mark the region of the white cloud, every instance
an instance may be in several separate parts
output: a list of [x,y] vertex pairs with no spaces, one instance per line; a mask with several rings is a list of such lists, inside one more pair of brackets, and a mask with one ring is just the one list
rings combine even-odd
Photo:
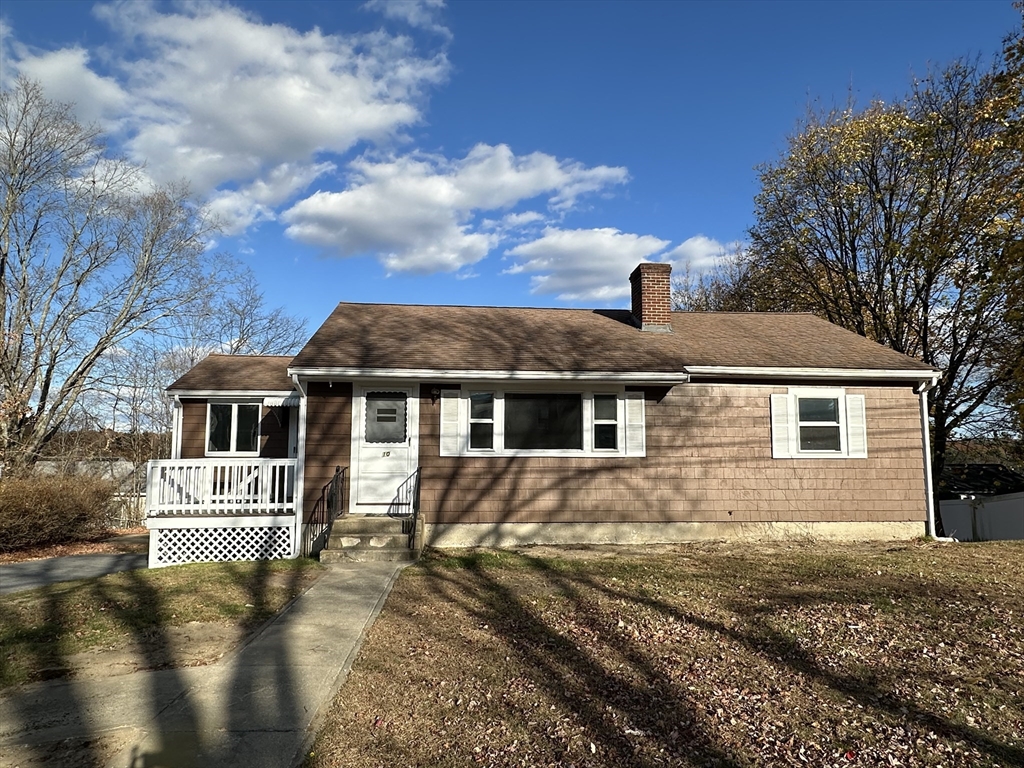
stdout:
[[429,30],[450,38],[451,34],[448,28],[439,23],[438,17],[445,6],[444,0],[370,0],[363,5],[364,10],[380,12],[385,18],[403,21],[411,26]]
[[288,236],[344,257],[376,252],[389,271],[427,272],[456,271],[482,260],[510,228],[535,223],[542,214],[534,212],[506,215],[500,228],[472,225],[476,212],[508,209],[523,201],[545,196],[549,207],[560,211],[575,202],[578,195],[626,181],[626,169],[602,166],[591,168],[538,153],[518,157],[505,145],[492,146],[480,144],[458,161],[430,155],[409,155],[376,161],[363,157],[351,163],[352,181],[348,189],[341,192],[319,192],[295,204],[282,215]]
[[531,278],[532,293],[556,294],[559,299],[567,301],[585,301],[614,302],[629,295],[628,277],[637,264],[662,251],[670,243],[653,236],[624,233],[612,228],[566,230],[548,227],[539,239],[513,247],[505,253],[516,259],[508,273],[536,273]]
[[304,189],[318,177],[335,169],[332,163],[314,164],[282,164],[270,171],[264,178],[260,178],[240,189],[216,191],[209,199],[209,209],[217,219],[224,233],[228,235],[238,235],[257,222],[277,219],[276,208]]
[[119,118],[129,103],[130,97],[113,78],[99,76],[89,68],[90,58],[88,51],[78,47],[67,48],[56,51],[34,53],[16,42],[13,47],[17,61],[16,69],[20,74],[44,84],[47,97],[56,101],[75,104],[77,118],[87,124],[99,124],[110,131],[119,128]]
[[739,247],[739,243],[724,243],[702,235],[697,235],[686,240],[665,254],[665,260],[672,262],[675,268],[683,269],[688,266],[691,271],[704,272],[714,267],[726,253],[733,252]]
[[[96,50],[75,46],[49,51],[24,46],[0,19],[0,52],[4,82],[21,73],[40,81],[51,99],[76,102],[79,118],[100,123],[133,159],[146,163],[146,182],[188,180],[232,236],[265,221],[283,221],[288,236],[338,256],[375,255],[390,272],[455,272],[459,278],[474,275],[472,267],[500,246],[513,265],[506,271],[530,273],[533,291],[572,301],[618,301],[628,295],[628,274],[640,260],[655,258],[700,271],[711,267],[726,246],[699,234],[666,252],[669,243],[652,235],[629,234],[612,228],[564,230],[564,221],[583,196],[604,193],[629,180],[625,167],[591,166],[539,152],[517,155],[506,145],[479,144],[460,158],[396,150],[409,126],[419,123],[426,90],[446,80],[449,68],[444,52],[424,56],[410,37],[379,31],[354,36],[263,23],[255,16],[221,1],[194,0],[168,5],[139,1],[99,5],[94,12],[114,33],[109,44]],[[451,39],[441,22],[443,0],[370,1],[363,8]],[[340,166],[345,172],[343,191],[319,191],[296,202],[317,180],[335,174]]]
[[329,35],[316,28],[304,33],[282,25],[264,23],[229,4],[199,1],[174,6],[176,11],[163,13],[151,2],[120,2],[98,6],[95,12],[116,34],[103,62],[112,76],[100,75],[88,52],[78,47],[43,52],[16,44],[3,46],[14,54],[4,64],[41,82],[50,98],[75,101],[80,117],[120,128],[126,153],[133,159],[147,164],[147,171],[158,183],[187,178],[195,192],[212,198],[237,226],[261,219],[282,196],[267,188],[294,193],[331,166],[322,161],[322,153],[342,154],[361,142],[389,142],[421,119],[420,103],[425,89],[445,80],[449,67],[443,52],[427,58],[417,54],[410,39],[381,31],[360,35]]

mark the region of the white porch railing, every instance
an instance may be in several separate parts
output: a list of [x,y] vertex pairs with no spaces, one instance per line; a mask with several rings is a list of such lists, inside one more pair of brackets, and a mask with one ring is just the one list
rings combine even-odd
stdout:
[[260,515],[295,514],[296,459],[257,459],[179,459],[150,461],[148,465],[146,511],[148,519],[184,516]]

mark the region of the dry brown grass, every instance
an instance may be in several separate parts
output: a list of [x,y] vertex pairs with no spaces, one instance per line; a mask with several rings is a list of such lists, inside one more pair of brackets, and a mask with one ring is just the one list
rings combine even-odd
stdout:
[[404,572],[332,708],[307,766],[518,766],[1023,765],[1024,749],[1024,544],[940,545],[916,542],[905,544],[742,546],[683,546],[648,554],[530,551],[515,553],[478,552],[459,557],[432,556]]
[[[218,658],[277,613],[321,575],[323,567],[310,559],[194,564],[151,570],[130,571],[5,595],[0,603],[0,689],[31,681],[82,674],[103,675],[91,666],[106,665],[110,673],[201,664]],[[190,647],[201,636],[203,647],[200,654]]]

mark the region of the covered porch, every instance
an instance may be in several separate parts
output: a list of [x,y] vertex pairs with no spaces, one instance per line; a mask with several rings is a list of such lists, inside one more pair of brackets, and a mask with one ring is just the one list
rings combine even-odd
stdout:
[[147,471],[146,526],[151,530],[149,566],[154,567],[191,562],[289,558],[298,555],[302,515],[297,513],[296,459],[282,458],[157,459],[149,462]]

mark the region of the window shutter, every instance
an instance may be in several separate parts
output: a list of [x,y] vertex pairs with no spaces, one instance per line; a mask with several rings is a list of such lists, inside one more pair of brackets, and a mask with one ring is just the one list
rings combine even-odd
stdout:
[[794,432],[792,421],[790,417],[790,396],[786,394],[771,394],[771,431],[772,453],[773,458],[790,458],[795,452],[792,446],[792,432]]
[[864,395],[846,395],[847,423],[847,455],[852,458],[867,458],[866,422],[866,408]]
[[626,455],[641,457],[646,456],[645,419],[645,408],[644,393],[640,391],[626,391],[625,395],[626,431]]
[[460,424],[459,414],[460,390],[442,390],[440,402],[440,456],[460,456],[461,443],[459,430]]

